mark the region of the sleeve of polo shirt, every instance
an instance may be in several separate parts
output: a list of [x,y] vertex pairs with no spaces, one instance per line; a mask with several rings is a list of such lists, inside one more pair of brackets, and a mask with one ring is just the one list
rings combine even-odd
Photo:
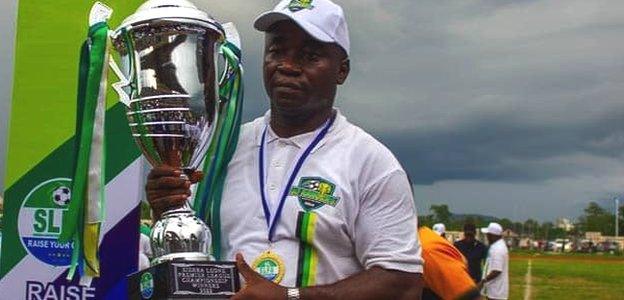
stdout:
[[353,234],[356,254],[363,266],[367,269],[375,266],[387,269],[415,273],[423,273],[423,260],[421,254],[421,247],[417,235],[417,217],[411,189],[405,173],[401,170],[396,170],[375,181],[367,188],[363,192]]
[[489,272],[494,271],[498,271],[502,272],[503,271],[504,259],[504,253],[497,247],[493,249],[492,249],[490,258],[489,267],[488,265]]

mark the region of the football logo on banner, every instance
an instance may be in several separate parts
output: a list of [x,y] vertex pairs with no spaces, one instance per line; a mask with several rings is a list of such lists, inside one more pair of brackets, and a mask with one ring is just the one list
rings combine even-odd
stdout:
[[59,243],[58,238],[61,231],[62,217],[71,199],[71,179],[63,178],[57,178],[43,182],[31,190],[26,197],[19,212],[18,227],[20,239],[25,249],[40,261],[46,264],[54,266],[68,266],[70,263],[73,246],[71,242],[67,243]]

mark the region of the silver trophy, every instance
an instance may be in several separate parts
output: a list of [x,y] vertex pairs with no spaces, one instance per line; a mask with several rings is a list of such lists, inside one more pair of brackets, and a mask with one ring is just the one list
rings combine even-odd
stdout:
[[[125,19],[122,24],[112,35],[113,44],[121,59],[121,70],[122,82],[113,85],[120,94],[121,101],[126,103],[128,120],[133,136],[149,163],[154,166],[166,165],[182,170],[185,175],[199,168],[209,146],[214,139],[217,125],[222,117],[219,113],[228,100],[219,97],[219,83],[217,69],[218,55],[226,35],[222,25],[188,1],[180,0],[150,0],[139,7],[136,13]],[[152,261],[153,266],[166,262],[189,262],[210,261],[211,234],[204,222],[198,218],[188,203],[182,207],[164,212],[152,229],[151,238],[152,251],[155,257]],[[229,74],[223,74],[219,80],[223,80]]]

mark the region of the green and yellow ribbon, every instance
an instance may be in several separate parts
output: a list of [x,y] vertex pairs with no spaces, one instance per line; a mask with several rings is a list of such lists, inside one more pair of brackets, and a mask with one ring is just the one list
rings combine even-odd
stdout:
[[304,212],[302,211],[298,213],[296,234],[300,241],[298,265],[297,271],[296,284],[297,287],[305,287],[314,286],[316,282],[318,254],[313,242],[315,237],[316,227],[318,215],[313,212]]
[[213,239],[212,248],[213,256],[219,260],[221,256],[220,250],[221,238],[220,213],[221,199],[229,162],[233,156],[238,140],[242,115],[243,96],[244,92],[242,78],[243,72],[240,49],[232,43],[225,41],[220,50],[226,60],[225,73],[219,84],[219,93],[221,104],[219,108],[220,116],[216,124],[215,135],[206,155],[203,171],[206,176],[199,184],[194,204],[194,209],[200,218],[204,220],[210,226]]
[[62,231],[59,237],[60,243],[73,241],[73,249],[70,269],[67,277],[70,281],[78,268],[81,276],[98,277],[100,272],[98,248],[101,222],[104,218],[103,208],[105,180],[105,149],[104,124],[106,105],[106,98],[108,63],[111,46],[109,35],[109,27],[104,21],[90,26],[88,33],[88,39],[82,45],[79,70],[79,79],[77,103],[76,134],[74,172],[71,192],[72,196],[68,209],[63,216],[63,222]]

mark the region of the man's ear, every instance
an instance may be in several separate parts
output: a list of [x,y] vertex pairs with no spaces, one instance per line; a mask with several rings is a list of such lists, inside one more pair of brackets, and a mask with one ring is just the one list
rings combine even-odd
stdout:
[[341,62],[339,67],[337,79],[337,83],[338,85],[342,85],[346,80],[350,72],[350,61],[347,57],[341,61]]

